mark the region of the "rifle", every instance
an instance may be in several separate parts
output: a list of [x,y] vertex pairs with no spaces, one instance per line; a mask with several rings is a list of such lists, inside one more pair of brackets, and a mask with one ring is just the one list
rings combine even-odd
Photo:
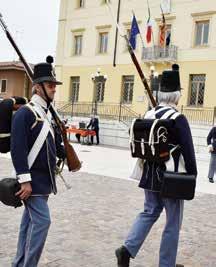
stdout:
[[[67,139],[67,134],[65,125],[61,120],[57,112],[53,106],[54,105],[50,104],[49,109],[55,122],[61,133],[63,141],[66,154],[67,163],[69,171],[74,171],[72,172],[78,171],[81,167],[81,163],[74,149]],[[20,59],[20,60],[23,64],[26,72],[30,80],[33,81],[33,71],[30,66],[27,62],[16,44],[9,31],[5,23],[2,18],[2,14],[0,12],[0,24],[11,44],[17,53]]]
[[133,48],[132,48],[127,36],[128,35],[124,35],[124,37],[127,43],[128,50],[130,54],[132,60],[136,68],[141,79],[146,91],[149,98],[150,103],[154,108],[157,105],[152,93],[150,89],[146,78],[145,77],[139,64],[135,54],[133,51]]
[[120,33],[121,37],[123,37],[125,40],[126,41],[128,50],[130,54],[132,60],[136,68],[141,79],[145,89],[145,94],[146,92],[151,106],[155,107],[157,104],[153,96],[148,84],[147,80],[144,75],[136,57],[136,56],[133,51],[133,48],[132,48],[128,38],[126,34],[125,35],[119,25],[114,16],[111,8],[108,1],[107,0],[106,4],[109,9],[110,12],[112,17],[115,22],[117,28]]

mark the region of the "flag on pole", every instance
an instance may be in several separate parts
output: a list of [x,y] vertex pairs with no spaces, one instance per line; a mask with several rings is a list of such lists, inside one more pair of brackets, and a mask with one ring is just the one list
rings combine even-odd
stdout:
[[147,25],[146,39],[147,43],[150,43],[151,42],[152,32],[152,25],[150,15],[150,10],[148,7],[149,18],[148,16]]
[[136,48],[136,35],[139,34],[140,34],[140,33],[137,21],[135,15],[133,15],[133,18],[131,28],[129,41],[133,50]]
[[166,23],[165,18],[163,12],[162,14],[162,18],[161,22],[160,31],[159,42],[161,47],[164,47],[165,45],[165,41],[166,27]]

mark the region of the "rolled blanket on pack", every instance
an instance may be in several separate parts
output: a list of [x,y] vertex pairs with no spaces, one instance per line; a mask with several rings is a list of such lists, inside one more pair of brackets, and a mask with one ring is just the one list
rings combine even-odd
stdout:
[[2,153],[6,153],[10,151],[10,137],[11,127],[11,123],[13,112],[13,107],[14,103],[13,99],[5,99],[1,102],[0,103],[0,152]]
[[15,105],[23,105],[27,103],[28,101],[27,99],[23,97],[19,97],[15,96],[15,97],[5,99],[0,102],[0,153],[6,153],[10,151],[10,145],[11,127],[11,123],[13,114],[14,106]]

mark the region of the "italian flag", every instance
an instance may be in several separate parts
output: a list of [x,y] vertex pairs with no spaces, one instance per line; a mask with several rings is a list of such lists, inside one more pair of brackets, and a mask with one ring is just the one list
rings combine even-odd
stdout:
[[147,22],[147,26],[146,39],[147,43],[150,43],[151,42],[152,32],[152,24],[150,19],[150,15]]

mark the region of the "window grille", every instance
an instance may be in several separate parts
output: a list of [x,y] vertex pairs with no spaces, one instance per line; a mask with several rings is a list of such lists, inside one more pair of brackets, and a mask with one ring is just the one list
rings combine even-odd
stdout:
[[103,102],[104,100],[105,85],[105,81],[99,81],[101,82],[96,82],[96,101],[99,102]]
[[79,98],[79,93],[80,81],[80,77],[71,77],[71,98],[72,102],[78,102]]
[[123,103],[131,103],[133,100],[133,95],[134,81],[134,77],[133,75],[129,75],[127,76],[123,76],[123,86],[122,99]]
[[204,74],[200,74],[202,75],[190,75],[190,92],[189,105],[194,106],[203,106],[204,100],[205,87],[205,83],[206,75]]

